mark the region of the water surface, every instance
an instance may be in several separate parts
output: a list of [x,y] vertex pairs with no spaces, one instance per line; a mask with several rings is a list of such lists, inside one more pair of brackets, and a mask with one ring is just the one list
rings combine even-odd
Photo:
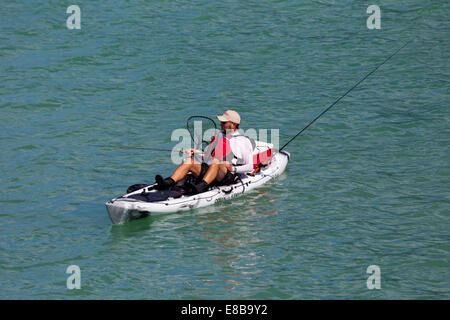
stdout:
[[[449,291],[449,203],[449,86],[448,1],[381,1],[382,30],[367,30],[366,23],[368,2],[352,1],[121,1],[115,0],[81,2],[81,30],[66,29],[66,5],[56,1],[19,1],[5,3],[0,14],[0,109],[2,113],[0,191],[0,299],[449,299]],[[174,168],[167,153],[141,149],[147,147],[172,148],[171,132],[183,126],[187,117],[196,114],[213,116],[233,107],[243,116],[242,128],[279,128],[281,144],[408,40],[412,42],[286,148],[292,155],[286,172],[271,183],[243,197],[223,202],[208,208],[133,221],[122,226],[112,226],[103,202],[123,193],[131,183],[153,182],[154,174],[169,174]],[[66,289],[67,266],[79,265],[82,276],[81,290]],[[378,265],[381,269],[381,290],[367,290],[367,266]]]

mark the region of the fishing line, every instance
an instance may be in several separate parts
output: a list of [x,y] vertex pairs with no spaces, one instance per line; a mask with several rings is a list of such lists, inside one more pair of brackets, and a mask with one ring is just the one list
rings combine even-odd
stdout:
[[158,148],[146,147],[141,147],[129,146],[111,145],[91,145],[91,146],[103,148],[125,149],[135,149],[148,150],[164,152],[170,152],[173,150],[167,149]]
[[285,144],[278,150],[281,151],[292,141],[299,135],[307,129],[317,120],[323,115],[327,112],[343,98],[371,75],[389,60],[394,56],[401,50],[409,44],[412,40],[410,40],[407,42],[395,52],[387,58],[380,64],[370,72],[363,78],[358,82],[355,85],[342,95],[327,108],[309,123]]

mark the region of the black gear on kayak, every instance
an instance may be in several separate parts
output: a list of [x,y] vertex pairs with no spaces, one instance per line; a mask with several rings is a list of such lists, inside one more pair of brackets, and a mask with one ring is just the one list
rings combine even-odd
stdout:
[[227,172],[223,179],[219,182],[215,181],[214,184],[218,186],[232,185],[233,184],[237,181],[238,175],[229,171],[227,171]]
[[136,184],[129,186],[127,189],[126,193],[128,194],[140,189],[144,188],[149,186],[149,184]]
[[[189,196],[194,195],[208,191],[211,187],[218,186],[231,185],[242,179],[240,179],[239,175],[228,172],[222,181],[219,182],[215,181],[211,184],[207,184],[204,180],[197,181],[199,180],[191,174],[186,175],[186,177],[178,182],[172,184],[169,188],[163,189],[158,189],[156,184],[154,187],[148,189],[144,189],[142,193],[131,195],[126,198],[129,198],[147,202],[155,202],[168,200],[170,198],[178,198],[184,195]],[[150,185],[142,184],[137,184],[129,187],[130,191],[133,186],[134,191],[147,187]],[[159,175],[155,177],[156,182],[166,183],[164,181],[168,180],[170,183],[171,178],[164,179]]]
[[147,202],[151,202],[164,201],[168,199],[170,197],[174,198],[178,198],[182,196],[183,195],[180,191],[173,189],[169,190],[159,190],[155,192],[150,192],[132,195],[128,197],[134,199]]
[[196,184],[192,183],[186,183],[184,187],[184,189],[187,195],[193,195],[198,194],[204,192],[208,190],[210,186],[206,181],[202,180],[201,182]]
[[195,190],[197,194],[200,193],[207,191],[209,189],[209,185],[206,181],[202,180],[200,183],[195,185]]

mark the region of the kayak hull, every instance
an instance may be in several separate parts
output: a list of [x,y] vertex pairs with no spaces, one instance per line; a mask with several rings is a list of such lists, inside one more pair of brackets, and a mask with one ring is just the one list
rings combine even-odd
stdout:
[[163,201],[147,202],[131,198],[129,196],[146,192],[150,192],[152,185],[135,191],[120,197],[115,198],[105,203],[110,219],[114,225],[119,225],[128,221],[144,217],[194,209],[208,206],[220,201],[240,196],[255,188],[259,187],[283,173],[289,160],[290,154],[285,151],[274,153],[271,164],[261,170],[253,176],[244,174],[240,174],[240,180],[236,183],[231,185],[215,187],[208,191],[200,194],[188,196],[185,195],[179,198],[170,198]]

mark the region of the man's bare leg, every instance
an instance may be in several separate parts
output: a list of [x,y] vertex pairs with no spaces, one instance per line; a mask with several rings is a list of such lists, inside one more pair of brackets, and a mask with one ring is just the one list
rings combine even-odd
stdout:
[[213,159],[208,169],[203,178],[204,181],[208,184],[210,184],[215,180],[219,170],[220,164],[219,160],[215,159]]
[[[172,185],[183,179],[190,171],[195,177],[199,177],[201,173],[201,163],[193,159],[189,158],[184,160],[182,164],[178,166],[170,178],[167,178],[160,182],[163,189]],[[228,171],[226,164],[222,162],[217,159],[213,159],[213,160],[209,166],[208,170],[200,183],[195,187],[201,187],[196,191],[206,190],[211,183],[215,180],[220,181],[224,178]]]
[[172,175],[171,177],[174,181],[175,183],[181,180],[186,176],[188,172],[190,172],[196,177],[200,176],[201,170],[201,163],[198,161],[190,158],[186,158],[181,165],[179,165]]
[[225,165],[225,164],[214,158],[206,173],[203,179],[206,183],[211,184],[214,180],[221,181],[225,176],[228,170]]
[[186,176],[188,172],[192,172],[195,177],[199,176],[201,172],[201,163],[193,159],[189,158],[184,160],[182,164],[175,170],[171,177],[165,179],[164,180],[162,176],[158,175],[155,178],[156,184],[157,182],[156,189],[159,190],[163,190],[169,188],[181,180]]
[[194,192],[196,193],[200,193],[205,191],[208,190],[209,185],[215,180],[220,181],[224,178],[228,170],[227,166],[231,166],[227,163],[222,162],[217,159],[213,159],[213,160],[209,166],[208,170],[200,183],[196,184],[194,187]]
[[216,177],[216,180],[220,182],[221,181],[225,178],[225,176],[228,172],[229,171],[224,163],[219,166],[219,170]]

